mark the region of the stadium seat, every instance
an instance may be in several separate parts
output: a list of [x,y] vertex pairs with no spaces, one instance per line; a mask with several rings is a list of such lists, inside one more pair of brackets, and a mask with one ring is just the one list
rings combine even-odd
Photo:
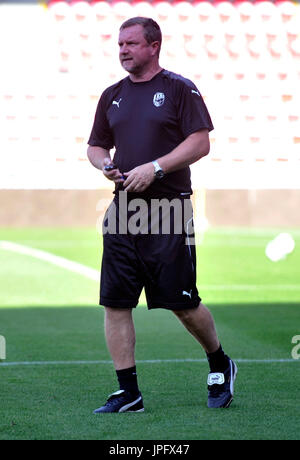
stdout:
[[176,34],[172,28],[166,27],[166,31],[162,31],[163,48],[162,49],[161,53],[167,55],[176,57],[177,55],[178,59],[184,52],[182,35]]
[[259,1],[261,2],[254,3],[254,13],[261,23],[265,23],[273,21],[279,20],[279,16],[280,16],[277,8],[273,2],[269,1]]
[[172,22],[175,16],[172,4],[166,1],[158,1],[153,3],[153,6],[155,17],[154,19],[156,19],[160,25],[162,30],[167,22]]
[[298,38],[299,37],[300,25],[300,15],[299,18],[294,18],[285,25],[284,29],[285,31],[288,44],[291,46],[292,42]]
[[217,14],[219,18],[221,23],[230,22],[236,19],[238,14],[236,9],[234,5],[231,3],[227,1],[222,1],[217,3],[215,9],[216,7]]
[[71,9],[69,3],[65,1],[60,1],[56,2],[50,2],[48,5],[48,10],[50,15],[52,19],[58,23],[62,23],[66,21],[69,17],[71,13]]
[[100,22],[107,19],[111,17],[112,13],[111,3],[102,0],[100,1],[96,1],[92,3],[91,4],[92,14],[96,15],[96,19]]
[[185,1],[175,2],[173,7],[174,13],[173,21],[178,34],[186,35],[187,34],[192,33],[197,30],[199,25],[195,19],[194,12],[194,8],[191,3]]
[[[300,58],[300,37],[299,37],[293,41],[289,46],[292,56],[298,59]],[[299,66],[298,67],[299,69]]]
[[189,2],[185,1],[178,1],[173,4],[174,14],[180,25],[181,23],[187,22],[194,18],[194,9],[193,5]]
[[276,8],[278,9],[282,22],[286,24],[287,23],[292,20],[295,15],[296,15],[298,6],[294,2],[290,1],[280,1],[276,3]]
[[240,1],[242,2],[237,2],[236,7],[238,13],[239,13],[241,21],[244,24],[251,21],[253,18],[253,17],[255,14],[254,4],[252,2],[246,1]]
[[118,52],[117,45],[117,38],[114,34],[110,33],[107,31],[101,31],[101,28],[98,33],[94,35],[97,40],[97,46],[99,54],[101,53],[105,57],[114,57],[114,55]]
[[249,57],[253,60],[260,60],[265,59],[265,58],[267,54],[267,45],[266,40],[264,36],[259,34],[257,34],[251,39],[253,40],[249,40],[246,46],[247,52],[249,53]]
[[221,60],[224,56],[225,52],[224,43],[219,37],[214,37],[212,36],[211,38],[207,40],[204,46],[205,49],[207,53],[208,59],[213,60]]
[[151,19],[154,15],[154,11],[152,3],[151,3],[144,1],[133,1],[132,4],[134,12],[134,16],[151,17]]
[[131,4],[125,1],[116,1],[111,4],[112,8],[113,19],[115,28],[119,28],[122,23],[128,19],[134,16],[134,9]]
[[91,13],[91,9],[90,5],[87,1],[83,1],[79,1],[71,2],[70,5],[71,9],[70,14],[73,20],[80,24],[82,22],[88,21],[90,18]]
[[194,59],[199,58],[199,60],[206,55],[206,51],[204,49],[204,40],[202,36],[202,35],[191,34],[189,37],[186,32],[183,37],[184,39],[184,49],[187,56],[188,57]]
[[212,19],[216,19],[217,17],[217,13],[216,9],[213,5],[213,4],[207,1],[201,1],[197,2],[197,1],[193,3],[196,19],[202,23],[206,22]]
[[287,53],[287,46],[284,39],[281,37],[277,37],[271,40],[270,39],[268,45],[267,43],[267,48],[272,58],[276,59],[280,59],[284,57]]
[[[246,43],[243,36],[236,35],[233,35],[225,37],[225,48],[227,52],[229,57],[233,60],[238,61],[242,61],[243,55],[244,57],[246,47]],[[242,70],[242,65],[240,65],[240,70]]]
[[91,4],[91,14],[94,18],[95,22],[94,27],[94,32],[99,31],[103,33],[110,33],[114,30],[113,15],[111,4],[107,2],[103,1],[99,1]]

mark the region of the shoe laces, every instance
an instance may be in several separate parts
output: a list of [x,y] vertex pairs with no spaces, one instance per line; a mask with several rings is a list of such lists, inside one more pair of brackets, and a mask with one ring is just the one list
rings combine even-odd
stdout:
[[108,406],[114,405],[113,404],[115,400],[116,399],[120,399],[124,397],[124,393],[119,393],[121,394],[113,394],[109,396],[105,405]]

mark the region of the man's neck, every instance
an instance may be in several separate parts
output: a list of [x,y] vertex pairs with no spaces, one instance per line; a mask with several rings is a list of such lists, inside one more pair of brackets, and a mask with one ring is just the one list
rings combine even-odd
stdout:
[[142,82],[149,81],[156,75],[160,72],[161,72],[162,68],[159,65],[154,68],[152,68],[140,74],[133,74],[129,73],[129,78],[130,78],[132,82],[136,83],[137,82]]

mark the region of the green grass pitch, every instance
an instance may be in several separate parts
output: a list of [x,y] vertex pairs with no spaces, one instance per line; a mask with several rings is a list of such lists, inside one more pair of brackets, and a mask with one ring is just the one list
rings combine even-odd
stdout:
[[[289,230],[296,242],[295,251],[286,258],[275,263],[265,257],[265,245],[281,230],[209,229],[198,248],[198,288],[204,302],[213,313],[223,348],[237,363],[239,370],[232,407],[227,410],[211,410],[206,407],[207,395],[206,383],[208,367],[203,350],[184,329],[173,314],[165,310],[149,311],[143,306],[144,297],[134,313],[137,336],[137,363],[139,382],[144,398],[145,412],[141,414],[111,414],[96,417],[92,412],[104,402],[108,394],[118,389],[103,334],[103,309],[97,305],[99,285],[94,281],[51,264],[31,257],[0,249],[0,334],[6,338],[6,359],[0,363],[0,440],[11,439],[183,440],[226,439],[299,439],[299,370],[300,360],[292,359],[292,338],[300,333],[300,230]],[[95,269],[100,269],[101,239],[94,229],[0,229],[0,240],[12,241],[52,253]]]

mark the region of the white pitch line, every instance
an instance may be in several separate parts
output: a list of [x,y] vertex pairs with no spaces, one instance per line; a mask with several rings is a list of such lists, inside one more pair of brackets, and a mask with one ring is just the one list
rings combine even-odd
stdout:
[[[40,250],[19,244],[6,241],[0,241],[0,249],[17,253],[39,259],[68,270],[77,273],[95,281],[99,282],[99,271],[56,255]],[[0,363],[0,367],[25,366],[38,366],[61,365],[69,365],[112,364],[112,361],[99,360],[101,361],[34,361],[12,362],[4,362]],[[209,285],[201,287],[204,290],[248,290],[273,289],[279,289],[300,290],[300,285],[229,285]],[[206,359],[163,359],[161,360],[138,360],[137,363],[148,364],[171,363],[206,362]],[[294,359],[236,359],[235,362],[264,363],[294,362]]]
[[[100,280],[100,271],[91,268],[81,264],[45,251],[37,249],[27,246],[7,241],[0,241],[0,249],[17,253],[35,258],[52,264],[86,277],[94,281],[99,282]],[[300,291],[300,283],[298,284],[273,284],[253,285],[249,284],[231,285],[199,285],[200,290],[205,291],[242,291],[279,290]]]
[[19,254],[25,255],[47,262],[73,272],[77,273],[90,279],[96,281],[100,281],[100,272],[96,270],[78,263],[50,253],[45,251],[36,249],[26,246],[20,244],[14,243],[7,241],[0,241],[0,249],[15,252]]
[[[4,362],[0,363],[0,367],[32,366],[41,366],[64,365],[112,365],[114,362],[107,360],[98,360],[96,361],[82,360],[80,361],[36,361]],[[139,364],[149,364],[180,363],[207,363],[207,359],[190,359],[168,359],[146,360],[137,360],[136,363]],[[235,362],[240,363],[286,363],[295,362],[298,360],[292,359],[246,359],[240,358],[242,359],[234,359]]]

